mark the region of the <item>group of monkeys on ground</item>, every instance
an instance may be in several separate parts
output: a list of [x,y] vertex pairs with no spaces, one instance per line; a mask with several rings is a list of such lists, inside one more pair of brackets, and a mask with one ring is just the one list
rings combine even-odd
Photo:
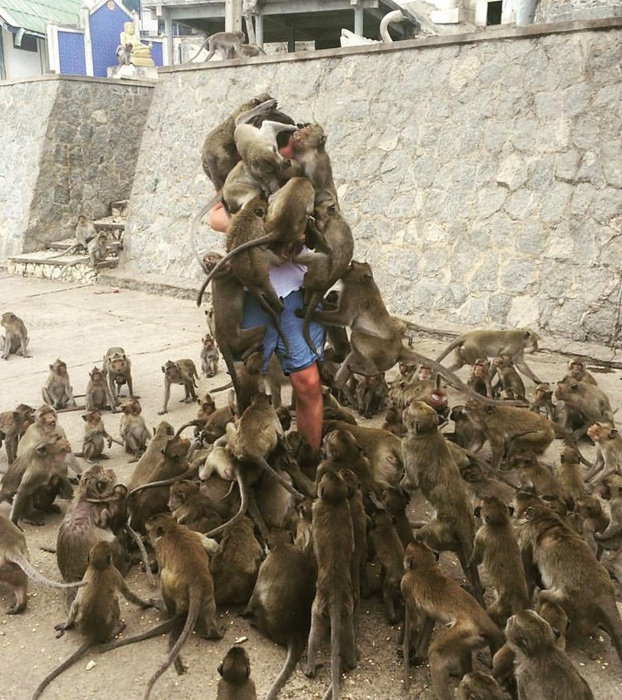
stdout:
[[[616,605],[614,584],[600,557],[603,550],[615,551],[607,566],[622,579],[622,440],[614,429],[611,403],[579,360],[554,391],[529,369],[523,355],[537,350],[537,336],[529,330],[471,332],[457,339],[434,361],[403,346],[404,322],[389,314],[367,263],[352,261],[352,233],[340,212],[322,127],[293,124],[267,95],[245,104],[207,136],[203,154],[204,167],[231,215],[225,259],[210,254],[201,259],[212,282],[213,335],[231,375],[235,398],[218,410],[209,395],[200,398],[197,418],[176,430],[163,420],[150,438],[131,384],[128,359],[120,347],[105,358],[101,389],[110,408],[116,407],[115,385],[127,383],[130,398],[123,402],[122,443],[137,463],[127,485],[118,483],[114,471],[95,464],[81,473],[74,498],[58,530],[56,556],[64,584],[77,589],[59,634],[78,624],[84,643],[37,686],[35,700],[55,677],[92,647],[105,651],[168,632],[170,652],[149,679],[144,698],[171,664],[182,675],[181,649],[193,630],[210,640],[223,637],[215,616],[217,605],[241,605],[259,632],[287,648],[287,659],[265,697],[275,699],[307,651],[301,668],[308,677],[316,675],[320,645],[330,629],[331,681],[323,697],[341,698],[341,673],[358,665],[360,601],[371,593],[367,563],[373,556],[380,568],[380,590],[389,623],[400,623],[405,687],[409,685],[411,664],[429,663],[433,691],[439,700],[452,699],[451,675],[459,676],[459,700],[593,698],[591,691],[564,652],[566,632],[580,636],[604,629],[622,661],[622,621]],[[305,265],[305,334],[312,319],[326,324],[329,344],[322,367],[326,383],[323,449],[320,459],[291,424],[290,411],[280,404],[278,381],[270,384],[272,399],[264,392],[262,327],[241,329],[245,289],[253,295],[277,324],[282,302],[271,287],[267,269],[285,250]],[[0,499],[12,501],[10,519],[0,518],[0,579],[15,590],[14,614],[25,608],[27,575],[34,576],[19,521],[35,522],[72,488],[67,469],[80,470],[51,404],[33,411],[23,405],[0,416],[10,464],[1,484]],[[222,661],[218,700],[256,698],[246,650],[234,647]],[[117,593],[142,607],[159,606],[169,618],[144,633],[114,641],[121,627]],[[137,548],[150,581],[154,564],[159,572],[162,601],[139,599],[122,579]],[[387,393],[391,404],[384,429],[360,426],[334,393],[369,415],[381,406],[385,372],[399,362],[401,374]],[[469,399],[450,413],[456,429],[448,436],[439,431],[449,411],[445,390],[435,372]],[[441,568],[434,552],[455,552],[468,583],[463,588]],[[412,524],[406,514],[412,491],[421,495],[432,510],[430,519]],[[538,460],[558,436],[568,444],[555,472]],[[597,459],[585,475],[578,444],[587,436],[597,443]],[[473,652],[489,647],[491,674],[472,670]],[[280,132],[293,132],[293,159],[282,158],[277,145]],[[518,370],[537,384],[535,399],[529,407]],[[196,397],[190,366],[182,379],[188,401]],[[164,366],[166,413],[174,367]],[[474,368],[467,384],[453,373],[467,363]],[[342,287],[337,297],[316,305],[339,279]],[[456,362],[448,369],[439,362],[454,349]],[[487,440],[492,456],[485,462],[480,449]],[[490,588],[484,600],[479,565]],[[111,375],[114,359],[128,374]],[[495,358],[496,383],[487,358]],[[192,426],[195,440],[181,437]]]
[[[486,393],[495,380],[478,384],[485,358],[503,356],[538,382],[531,407],[468,400],[463,408],[449,409],[445,389],[426,367],[403,364],[388,393],[390,408],[400,419],[382,428],[363,427],[327,390],[323,448],[319,464],[300,434],[291,429],[291,412],[281,405],[278,410],[264,392],[260,374],[241,367],[239,377],[248,406],[240,412],[233,401],[218,410],[209,394],[201,398],[197,418],[176,430],[164,421],[138,449],[123,442],[138,462],[127,485],[118,483],[114,471],[96,464],[81,472],[52,405],[0,414],[0,426],[11,465],[2,480],[1,500],[12,500],[11,518],[0,517],[0,580],[14,588],[16,602],[10,612],[19,614],[27,604],[27,575],[51,585],[70,587],[72,599],[67,620],[56,626],[59,635],[78,624],[84,643],[40,683],[31,698],[38,698],[53,679],[90,649],[106,651],[168,632],[169,654],[150,678],[144,698],[169,665],[184,673],[180,650],[193,629],[209,640],[223,637],[215,616],[217,606],[240,605],[261,634],[287,647],[287,659],[265,697],[275,699],[307,651],[301,670],[315,676],[321,643],[330,628],[331,681],[324,697],[340,697],[341,673],[358,665],[360,600],[374,591],[367,564],[373,556],[380,568],[380,590],[389,623],[399,623],[406,688],[414,665],[429,662],[433,693],[441,700],[593,698],[588,686],[564,652],[566,633],[581,637],[601,628],[609,635],[622,661],[622,621],[616,606],[614,584],[600,557],[604,549],[615,553],[606,566],[622,580],[622,440],[615,431],[610,403],[581,360],[575,359],[554,392],[538,381],[522,356],[537,349],[537,336],[528,330],[470,332],[451,344],[437,361],[455,348],[454,368],[471,363],[470,391]],[[58,511],[54,497],[71,495],[67,466],[81,473],[75,494],[57,533],[56,556],[63,584],[48,581],[30,565],[20,521],[40,523],[45,511]],[[223,659],[217,697],[221,700],[256,698],[247,651],[235,645]],[[117,594],[142,607],[158,606],[169,618],[141,634],[113,640],[122,629]],[[162,601],[137,598],[122,579],[137,548],[151,583],[154,564],[160,575]],[[464,587],[444,572],[434,552],[455,551],[467,581]],[[407,516],[410,495],[417,490],[433,510],[431,518],[413,524]],[[597,444],[597,460],[584,475],[576,446],[586,435]],[[558,435],[568,444],[555,471],[538,460]],[[472,669],[472,653],[489,647],[491,672]],[[126,417],[146,430],[137,399],[123,401]],[[454,417],[454,433],[439,432],[448,413]],[[492,458],[486,462],[480,453],[483,442],[488,441]],[[194,441],[181,437],[184,429],[195,429]],[[449,678],[461,678],[454,696]],[[480,582],[480,565],[488,590]]]

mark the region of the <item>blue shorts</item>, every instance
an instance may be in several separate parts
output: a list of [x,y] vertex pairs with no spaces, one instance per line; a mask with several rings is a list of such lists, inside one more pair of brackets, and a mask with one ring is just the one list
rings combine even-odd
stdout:
[[286,375],[305,369],[322,359],[325,339],[325,328],[317,322],[311,321],[309,328],[310,336],[314,344],[319,351],[319,356],[312,352],[303,335],[303,329],[304,319],[297,317],[295,311],[303,307],[303,290],[295,290],[282,299],[285,308],[278,316],[282,330],[288,341],[290,353],[286,357],[286,351],[282,340],[272,319],[261,307],[255,298],[249,293],[245,293],[244,310],[242,328],[249,328],[263,325],[267,327],[263,340],[264,358],[264,364],[262,372],[266,374],[271,355],[275,353]]

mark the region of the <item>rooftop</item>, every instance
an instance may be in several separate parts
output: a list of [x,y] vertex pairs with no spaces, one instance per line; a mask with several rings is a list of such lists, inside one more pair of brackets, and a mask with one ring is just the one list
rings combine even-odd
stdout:
[[0,0],[0,24],[9,30],[13,29],[22,28],[29,34],[45,37],[46,33],[46,24],[50,21],[54,21],[60,24],[73,25],[78,24],[79,8],[83,4],[82,0]]

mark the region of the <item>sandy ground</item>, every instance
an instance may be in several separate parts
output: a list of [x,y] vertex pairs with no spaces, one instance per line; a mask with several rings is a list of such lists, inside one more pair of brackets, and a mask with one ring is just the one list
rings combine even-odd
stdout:
[[[140,292],[89,287],[13,277],[0,273],[1,312],[11,310],[23,319],[29,328],[31,360],[13,356],[6,362],[0,361],[0,411],[13,409],[20,401],[38,407],[49,364],[59,357],[67,363],[75,393],[83,395],[91,368],[100,364],[107,347],[122,345],[131,359],[135,393],[139,394],[148,426],[156,425],[163,398],[162,366],[167,359],[193,358],[199,367],[200,340],[205,331],[204,317],[192,301],[152,296]],[[46,673],[80,644],[78,633],[70,632],[56,640],[52,625],[65,619],[63,593],[32,583],[27,612],[17,616],[0,615],[0,700],[26,700]],[[169,670],[156,685],[153,699],[216,698],[217,666],[231,644],[245,637],[259,698],[264,695],[285,659],[285,650],[260,637],[239,614],[239,609],[219,609],[219,618],[227,633],[221,642],[209,642],[193,636],[182,654],[190,669],[182,677]],[[122,699],[134,700],[142,697],[146,681],[166,654],[164,637],[102,655],[92,652],[48,687],[44,696],[50,700]],[[354,700],[387,700],[402,696],[401,663],[396,653],[397,629],[386,624],[379,597],[375,596],[362,603],[359,667],[343,680],[344,697]],[[622,694],[622,663],[618,660],[606,635],[598,635],[570,647],[571,658],[589,683],[597,699],[608,700]],[[59,578],[55,555],[41,551],[41,545],[53,546],[62,515],[48,516],[45,527],[24,526],[32,561],[38,569],[51,578]],[[324,665],[315,680],[308,680],[297,670],[280,697],[301,700],[321,698],[328,684],[329,664]],[[555,381],[564,375],[566,358],[542,353],[530,362],[541,379]],[[122,608],[128,634],[151,627],[160,617],[155,611],[140,611],[123,601]],[[183,388],[174,385],[167,419],[176,427],[196,416],[196,406],[179,403]],[[60,421],[76,451],[80,448],[84,428],[80,411],[61,414]],[[414,670],[409,698],[432,700],[427,666]],[[621,372],[596,375],[617,408],[622,404]],[[114,467],[121,482],[128,479],[133,467],[120,447],[113,444],[107,466]],[[134,567],[127,576],[130,587],[145,598],[152,594],[143,573]],[[221,373],[212,380],[201,379],[201,390],[212,389],[227,383],[221,361]],[[434,355],[443,344],[429,339],[415,343],[418,350]],[[105,425],[113,435],[118,435],[118,415],[105,414]],[[13,600],[7,588],[0,585],[0,609],[7,609]],[[5,449],[0,453],[0,473],[7,468]],[[216,395],[218,406],[226,403],[225,391]],[[9,515],[9,504],[0,504],[0,514]],[[459,573],[456,565],[446,558],[447,566]],[[373,578],[378,574],[374,565],[370,569]],[[96,664],[87,671],[89,660]]]

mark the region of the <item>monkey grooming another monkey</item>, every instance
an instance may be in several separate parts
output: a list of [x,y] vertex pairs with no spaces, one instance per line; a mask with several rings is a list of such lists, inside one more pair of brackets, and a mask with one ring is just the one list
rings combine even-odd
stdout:
[[218,683],[216,700],[256,700],[257,696],[254,682],[250,677],[251,670],[249,656],[243,647],[236,645],[229,649],[218,668],[221,678]]
[[347,485],[338,473],[328,471],[322,476],[318,488],[318,499],[313,503],[312,516],[313,546],[318,568],[316,594],[313,603],[306,664],[303,672],[309,677],[315,676],[317,665],[317,656],[322,639],[330,626],[331,650],[331,683],[333,700],[340,700],[340,679],[342,663],[346,671],[354,669],[357,665],[354,617],[354,597],[352,577],[351,558],[354,551],[354,535],[347,497]]
[[594,696],[586,682],[563,651],[555,647],[555,635],[549,623],[532,610],[524,610],[509,618],[505,629],[508,644],[516,655],[514,666],[519,698],[523,700],[594,700]]
[[165,386],[165,392],[163,409],[157,413],[161,415],[168,413],[168,404],[170,396],[170,390],[171,384],[179,384],[184,386],[185,396],[181,401],[186,403],[197,402],[197,397],[196,393],[198,374],[194,362],[190,359],[182,359],[175,362],[168,360],[161,370],[164,374]]
[[475,565],[483,564],[491,585],[496,589],[497,599],[485,610],[491,618],[500,627],[505,626],[508,616],[527,608],[530,603],[520,549],[510,518],[510,512],[505,503],[494,497],[483,498],[479,511],[483,523],[476,533],[471,563]]
[[219,353],[214,340],[211,334],[206,334],[203,338],[202,342],[201,357],[202,372],[206,378],[214,377],[218,372]]
[[[448,676],[458,671],[461,676],[472,671],[472,652],[489,645],[493,653],[505,643],[503,634],[475,599],[460,587],[458,583],[444,574],[436,559],[433,551],[423,542],[415,541],[407,546],[404,561],[405,573],[401,581],[401,590],[405,605],[406,614],[404,626],[404,686],[408,690],[410,683],[409,669],[411,638],[415,633],[415,657],[420,662],[427,657],[429,661],[432,686],[438,700],[452,700]],[[430,638],[437,622],[443,626],[430,643]]]
[[50,672],[38,686],[32,696],[31,700],[37,700],[51,681],[85,655],[87,651],[93,647],[110,641],[126,627],[122,620],[117,595],[121,594],[129,601],[144,609],[152,607],[151,603],[141,599],[129,589],[123,577],[113,564],[113,555],[110,542],[99,542],[90,550],[88,566],[83,579],[86,586],[79,589],[76,597],[73,602],[66,622],[55,625],[61,637],[65,630],[72,629],[77,623],[85,641],[71,656]]
[[25,433],[29,426],[33,424],[35,412],[33,408],[25,404],[19,404],[14,411],[7,411],[0,413],[0,447],[3,440],[4,442],[9,466],[16,459],[18,443],[20,439]]
[[27,348],[29,340],[26,328],[24,322],[12,312],[6,312],[2,314],[0,324],[5,329],[4,346],[2,358],[8,360],[10,353],[18,354],[25,358],[30,357],[27,353]]
[[456,552],[464,572],[468,579],[474,596],[483,604],[483,593],[476,565],[472,562],[473,546],[476,529],[469,497],[447,442],[438,430],[438,417],[434,409],[422,402],[414,402],[405,409],[403,418],[408,432],[402,443],[406,476],[414,487],[418,488],[435,510],[435,516],[416,532],[415,538],[440,551],[447,550]]
[[147,444],[151,437],[151,433],[147,427],[144,419],[141,414],[142,412],[142,407],[137,399],[132,399],[122,404],[122,414],[120,422],[120,433],[122,442],[126,453],[133,455],[131,462],[137,461],[144,452]]
[[55,409],[63,409],[69,406],[75,408],[76,404],[70,383],[66,363],[58,358],[53,364],[49,365],[50,373],[42,390],[42,395],[44,403],[51,405]]
[[134,397],[131,369],[131,363],[122,347],[110,347],[105,355],[103,362],[103,373],[108,378],[109,386],[115,404],[119,404],[119,389],[123,384],[127,384],[129,396]]
[[532,331],[524,329],[517,330],[489,331],[475,331],[464,334],[448,345],[436,359],[439,363],[453,350],[455,350],[454,363],[450,368],[451,372],[459,369],[465,364],[474,364],[478,358],[491,357],[505,355],[513,362],[520,371],[537,384],[541,383],[525,362],[524,355],[534,353],[538,348],[538,336]]
[[89,380],[86,390],[86,411],[101,410],[108,408],[113,412],[117,412],[117,407],[116,402],[107,383],[104,373],[98,367],[94,367],[89,374]]
[[553,441],[555,437],[555,433],[552,423],[547,419],[524,408],[509,406],[484,406],[475,401],[468,401],[466,405],[467,415],[484,433],[489,442],[492,451],[491,466],[496,472],[499,468],[504,455],[508,462],[516,451],[523,449],[530,450],[538,455],[543,454]]
[[0,514],[0,581],[10,586],[15,596],[15,603],[6,613],[12,615],[25,611],[27,604],[28,577],[42,584],[56,588],[74,588],[84,584],[71,584],[53,581],[44,576],[34,568],[30,561],[25,537],[21,529],[5,517]]

